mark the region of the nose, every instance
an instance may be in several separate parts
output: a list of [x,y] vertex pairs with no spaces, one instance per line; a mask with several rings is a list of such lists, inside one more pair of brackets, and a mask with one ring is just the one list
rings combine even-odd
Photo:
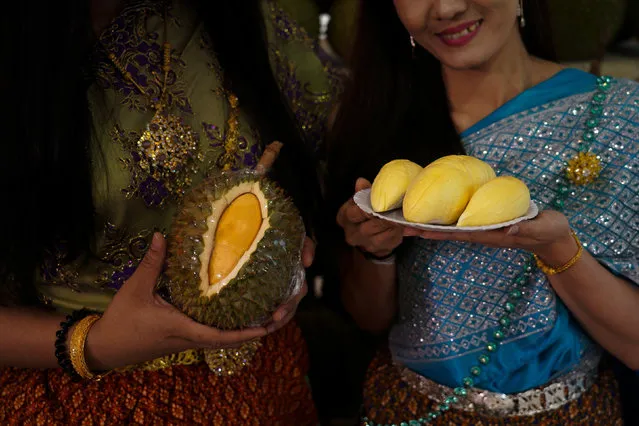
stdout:
[[435,0],[434,5],[435,17],[440,20],[452,20],[466,11],[468,7],[468,0]]

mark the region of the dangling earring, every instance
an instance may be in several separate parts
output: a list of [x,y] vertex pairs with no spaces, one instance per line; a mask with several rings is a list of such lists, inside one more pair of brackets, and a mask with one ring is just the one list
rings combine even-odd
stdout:
[[410,37],[410,42],[412,50],[412,57],[415,58],[415,50],[416,44],[413,36],[411,34]]
[[517,15],[519,18],[519,23],[521,28],[524,28],[526,24],[525,17],[524,18],[523,0],[519,0],[519,2],[517,10]]

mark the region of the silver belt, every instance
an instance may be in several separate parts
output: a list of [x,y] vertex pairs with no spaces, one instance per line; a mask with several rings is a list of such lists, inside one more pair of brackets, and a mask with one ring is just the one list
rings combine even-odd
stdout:
[[[463,397],[459,396],[459,402],[450,406],[455,409],[472,412],[491,417],[529,416],[557,409],[564,405],[581,397],[596,381],[598,374],[598,366],[599,356],[595,359],[584,359],[576,369],[544,386],[516,394],[505,394],[473,388],[468,389],[467,395]],[[402,379],[415,390],[429,399],[437,403],[443,403],[446,398],[454,394],[453,389],[430,380],[397,363],[396,367],[400,369]]]

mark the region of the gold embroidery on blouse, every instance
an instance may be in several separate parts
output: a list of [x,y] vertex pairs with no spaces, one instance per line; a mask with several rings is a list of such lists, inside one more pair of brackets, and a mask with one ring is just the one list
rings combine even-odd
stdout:
[[[169,22],[179,26],[179,21],[166,10],[164,16],[164,40],[162,44],[158,43],[159,36],[156,32],[146,33],[147,8],[122,14],[122,22],[111,28],[111,37],[107,34],[100,40],[106,51],[106,58],[101,60],[98,67],[98,81],[102,81],[103,86],[111,87],[122,95],[124,104],[143,113],[151,109],[155,110],[152,120],[141,133],[124,132],[116,126],[114,140],[122,145],[131,156],[121,160],[131,175],[131,183],[124,191],[128,198],[141,197],[148,207],[162,206],[167,198],[178,200],[192,184],[192,178],[198,171],[202,156],[199,152],[199,137],[182,118],[173,112],[192,115],[190,104],[185,94],[183,78],[185,64],[171,47],[168,37]],[[160,10],[150,9],[155,14],[162,14]]]
[[[49,253],[42,271],[44,282],[50,285],[64,286],[80,291],[93,288],[118,290],[131,275],[147,251],[154,230],[142,230],[130,236],[127,231],[119,228],[108,222],[103,229],[104,242],[98,254],[90,259],[81,259],[73,263],[65,263],[66,254],[64,248],[60,247],[53,253]],[[77,272],[79,265],[88,260],[97,262],[96,281],[88,283],[81,283]]]

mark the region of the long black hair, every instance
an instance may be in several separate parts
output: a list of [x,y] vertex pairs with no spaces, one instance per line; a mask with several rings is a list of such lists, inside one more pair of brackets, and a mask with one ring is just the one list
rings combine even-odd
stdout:
[[[78,0],[67,2],[46,2],[34,9],[29,2],[18,2],[11,13],[2,14],[2,42],[4,59],[0,72],[1,125],[2,131],[0,164],[0,306],[17,294],[18,303],[34,302],[33,275],[45,252],[62,239],[71,258],[91,245],[94,212],[92,203],[89,146],[93,132],[86,91],[93,80],[86,65],[95,41],[90,20],[90,0]],[[263,144],[278,139],[284,146],[273,168],[273,176],[293,199],[305,218],[308,227],[312,226],[311,216],[319,199],[319,185],[311,147],[303,138],[287,102],[280,91],[270,65],[260,0],[225,1],[185,0],[202,18],[219,63],[224,72],[225,82],[241,99],[243,108],[257,125]]]
[[[392,0],[376,1],[362,1],[355,45],[349,62],[352,66],[352,78],[344,93],[329,139],[328,182],[328,193],[331,214],[353,194],[355,181],[359,177],[372,179],[383,164],[395,158],[406,158],[421,164],[426,164],[444,155],[464,153],[464,149],[449,112],[449,104],[439,61],[418,45],[414,53],[409,41],[409,34],[399,19]],[[527,24],[522,31],[525,44],[530,54],[547,59],[554,59],[544,0],[524,1]]]

